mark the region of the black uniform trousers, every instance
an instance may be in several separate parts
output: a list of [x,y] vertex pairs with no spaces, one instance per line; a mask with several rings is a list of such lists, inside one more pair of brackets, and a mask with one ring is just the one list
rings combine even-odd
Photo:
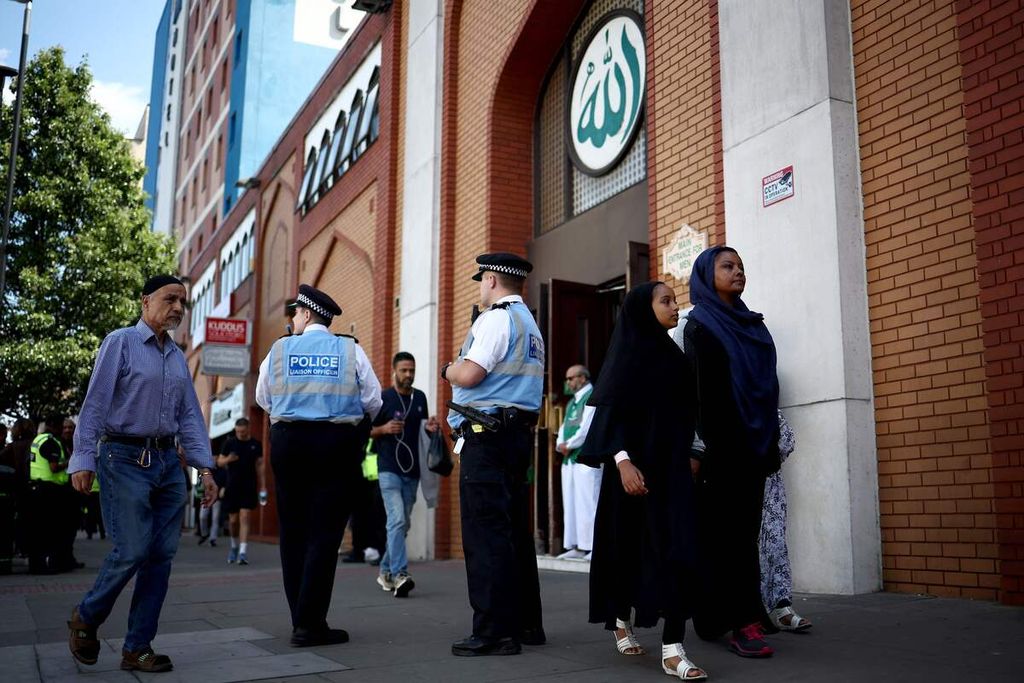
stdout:
[[20,483],[13,469],[0,464],[0,574],[10,573],[14,552],[16,517],[17,508],[16,504]]
[[28,487],[25,515],[29,528],[27,536],[27,553],[29,557],[30,571],[34,573],[49,573],[69,571],[74,568],[73,545],[81,519],[81,511],[77,493],[69,483],[62,484],[46,481],[32,480]]
[[542,611],[535,548],[529,522],[529,490],[527,475],[532,453],[530,428],[525,426],[502,428],[497,432],[473,432],[467,428],[460,458],[460,500],[463,548],[466,565],[470,603],[474,611],[473,635],[488,638],[519,637],[522,631],[542,628]]
[[327,629],[326,616],[329,608],[338,558],[338,551],[351,510],[354,488],[361,478],[360,461],[361,452],[356,427],[326,422],[278,422],[271,427],[271,464],[274,475],[279,528],[279,548],[284,586],[291,613],[293,627],[316,631]]

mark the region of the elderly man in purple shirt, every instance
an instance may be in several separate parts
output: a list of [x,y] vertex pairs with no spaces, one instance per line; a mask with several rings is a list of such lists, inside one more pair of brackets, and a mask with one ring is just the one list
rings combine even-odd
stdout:
[[97,630],[111,612],[117,597],[134,575],[136,581],[120,669],[152,672],[169,671],[173,666],[168,656],[155,654],[151,647],[168,587],[171,563],[177,549],[186,496],[185,473],[176,451],[175,440],[180,440],[189,463],[200,470],[204,489],[203,506],[210,505],[218,492],[210,471],[213,461],[204,421],[184,355],[167,333],[182,322],[187,294],[180,280],[165,274],[148,279],[142,290],[142,314],[138,324],[109,333],[100,347],[74,439],[74,454],[68,466],[75,489],[88,494],[95,475],[99,479],[103,512],[113,544],[90,591],[71,613],[69,645],[74,658],[85,664],[96,664],[100,648]]

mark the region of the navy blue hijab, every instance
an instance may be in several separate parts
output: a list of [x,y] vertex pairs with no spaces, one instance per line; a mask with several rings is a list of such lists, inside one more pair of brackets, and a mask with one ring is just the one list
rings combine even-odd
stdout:
[[730,374],[733,393],[740,417],[749,430],[751,445],[760,457],[770,453],[778,438],[778,419],[777,415],[779,390],[776,368],[777,362],[775,345],[760,313],[751,312],[739,297],[731,307],[719,297],[714,285],[715,258],[723,251],[736,252],[729,247],[715,246],[703,251],[695,261],[689,283],[690,301],[695,307],[687,316],[704,326],[722,345],[729,359]]

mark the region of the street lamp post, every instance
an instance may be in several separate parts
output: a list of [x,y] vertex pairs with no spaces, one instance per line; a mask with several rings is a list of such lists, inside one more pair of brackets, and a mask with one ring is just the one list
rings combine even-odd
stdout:
[[6,251],[9,234],[12,206],[16,163],[19,139],[22,99],[24,87],[32,5],[32,0],[14,0],[24,4],[23,33],[22,33],[17,85],[14,107],[13,133],[7,175],[7,188],[3,221],[2,239],[0,237],[0,317],[3,313],[5,298],[6,268]]

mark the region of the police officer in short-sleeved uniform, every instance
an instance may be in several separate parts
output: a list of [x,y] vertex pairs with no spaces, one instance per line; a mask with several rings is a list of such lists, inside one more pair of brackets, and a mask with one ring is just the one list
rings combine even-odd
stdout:
[[329,334],[328,327],[341,308],[325,293],[303,283],[295,303],[294,334],[277,340],[261,364],[255,401],[271,416],[271,464],[275,478],[283,580],[293,622],[292,645],[297,647],[348,642],[348,634],[342,629],[329,629],[326,620],[337,562],[337,554],[352,505],[354,487],[361,477],[360,467],[365,431],[359,427],[365,416],[375,417],[381,406],[380,385],[367,357],[354,338]]
[[466,564],[470,602],[474,612],[472,636],[453,644],[452,653],[458,656],[504,655],[520,653],[522,644],[537,645],[545,643],[535,550],[529,522],[529,495],[527,477],[532,451],[531,428],[536,424],[543,391],[544,346],[539,329],[521,296],[523,284],[533,265],[512,253],[483,254],[477,258],[478,271],[472,278],[480,282],[480,301],[485,310],[474,322],[457,361],[443,366],[441,376],[453,386],[453,402],[491,414],[502,423],[496,431],[484,430],[453,411],[448,418],[460,455],[460,497],[463,546]]

